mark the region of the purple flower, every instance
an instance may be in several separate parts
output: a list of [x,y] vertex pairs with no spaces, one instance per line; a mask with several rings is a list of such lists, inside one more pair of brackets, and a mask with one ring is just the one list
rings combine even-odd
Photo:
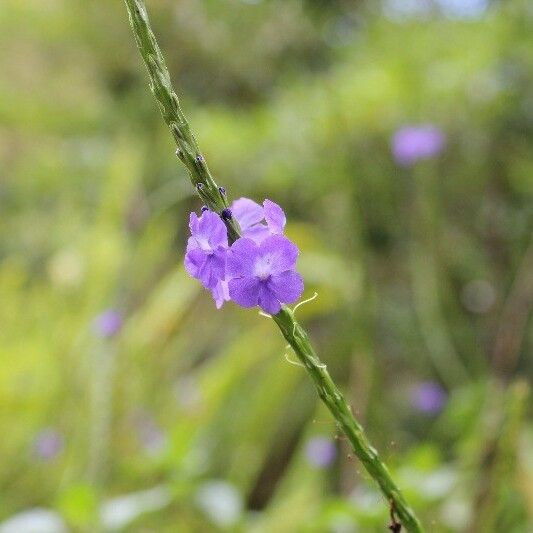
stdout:
[[314,466],[320,468],[326,467],[332,464],[336,457],[337,453],[337,449],[334,442],[330,438],[324,437],[314,437],[307,442],[306,449],[306,457],[309,463]]
[[94,320],[94,327],[96,332],[100,337],[107,338],[111,337],[118,333],[122,327],[123,321],[121,314],[114,310],[110,309],[98,315]]
[[185,259],[185,268],[192,277],[199,279],[206,288],[215,289],[219,281],[225,278],[226,253],[228,246],[228,242],[226,226],[217,214],[206,210],[199,218],[195,213],[191,213],[189,226],[192,235],[188,241]]
[[38,433],[34,442],[34,453],[40,460],[49,461],[53,459],[62,451],[64,444],[63,438],[57,431],[52,428],[46,428]]
[[[263,207],[252,200],[245,198],[241,198],[233,202],[231,207],[231,211],[241,227],[242,235],[259,243],[272,234],[282,235],[286,222],[285,214],[279,205],[267,199],[263,203]],[[265,220],[266,224],[262,222]]]
[[414,408],[421,412],[428,414],[437,414],[445,404],[447,396],[445,391],[438,383],[429,381],[418,384],[413,390],[411,396],[411,401]]
[[444,148],[446,140],[445,136],[441,130],[434,126],[429,124],[416,125],[406,126],[398,130],[394,135],[392,139],[392,150],[394,158],[399,165],[406,166],[412,165],[421,159],[427,159],[438,155]]
[[299,251],[295,244],[285,237],[278,235],[273,235],[268,237],[259,244],[248,238],[240,238],[232,245],[227,260],[227,274],[230,279],[229,284],[229,292],[231,299],[243,307],[249,308],[258,305],[266,312],[272,314],[276,314],[280,311],[282,303],[293,303],[299,298],[303,291],[303,281],[300,275],[294,271]]

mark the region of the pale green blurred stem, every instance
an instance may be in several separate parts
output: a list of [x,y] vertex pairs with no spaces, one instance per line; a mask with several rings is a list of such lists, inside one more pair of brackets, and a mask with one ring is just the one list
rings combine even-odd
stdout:
[[[102,501],[102,492],[104,487],[110,446],[113,384],[115,361],[114,350],[107,343],[97,346],[91,353],[91,399],[88,477],[92,488],[94,489],[96,498],[99,505]],[[92,531],[96,532],[103,531],[98,512],[91,526]]]
[[524,418],[527,413],[528,403],[530,395],[530,386],[524,381],[516,381],[504,392],[494,391],[495,396],[502,398],[503,412],[502,418],[499,422],[497,432],[488,435],[489,446],[484,446],[480,466],[479,489],[473,522],[468,530],[484,532],[497,531],[498,520],[505,509],[504,505],[505,499],[504,494],[509,488],[517,483],[517,473],[521,431],[524,425]]
[[415,186],[413,190],[413,210],[412,230],[415,237],[410,249],[410,262],[412,274],[413,301],[421,332],[426,344],[428,353],[437,372],[444,383],[450,388],[469,380],[469,375],[454,346],[441,308],[439,274],[435,257],[435,248],[440,237],[436,218],[438,210],[435,197],[434,170],[420,165],[413,170],[413,177]]
[[[319,396],[331,412],[350,442],[356,455],[361,461],[370,475],[378,484],[387,500],[393,507],[408,532],[421,532],[422,528],[418,520],[406,502],[376,450],[369,443],[362,428],[355,419],[346,401],[332,380],[325,366],[319,360],[312,347],[306,332],[296,321],[291,310],[284,307],[273,319],[313,380]],[[159,106],[164,119],[172,134],[178,147],[177,155],[187,168],[191,181],[209,208],[218,213],[228,206],[226,196],[220,192],[205,163],[189,125],[180,107],[177,95],[173,89],[165,62],[150,26],[144,2],[140,0],[125,0],[136,41],[150,76],[150,86]],[[233,220],[227,223],[230,240],[234,241],[240,234],[239,226]]]

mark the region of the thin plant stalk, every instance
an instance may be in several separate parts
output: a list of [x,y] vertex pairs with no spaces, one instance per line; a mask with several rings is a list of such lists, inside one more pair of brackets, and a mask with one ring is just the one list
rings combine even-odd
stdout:
[[[314,382],[318,395],[331,412],[337,423],[350,442],[355,454],[378,485],[386,499],[408,532],[419,533],[423,531],[421,524],[403,496],[377,452],[370,444],[361,425],[357,422],[344,397],[331,378],[325,365],[318,359],[306,332],[296,320],[291,309],[284,306],[278,314],[272,316],[287,341]],[[211,210],[220,214],[229,207],[225,190],[219,188],[215,182],[199,149],[197,142],[181,109],[178,98],[173,88],[165,61],[151,28],[144,2],[140,0],[124,0],[126,5],[136,42],[149,74],[151,89],[157,101],[163,117],[172,134],[177,146],[176,154],[187,169],[191,181],[201,198]],[[235,241],[240,235],[240,228],[233,218],[224,217],[230,241]]]

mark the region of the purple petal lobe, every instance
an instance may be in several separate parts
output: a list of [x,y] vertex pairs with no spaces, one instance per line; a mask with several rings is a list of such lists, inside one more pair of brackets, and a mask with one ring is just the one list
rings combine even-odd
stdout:
[[215,301],[216,308],[219,309],[223,306],[224,302],[230,300],[228,282],[221,279],[211,291],[213,297]]
[[263,208],[255,202],[246,198],[241,198],[232,202],[231,210],[232,214],[237,220],[243,232],[253,225],[261,222],[264,217]]
[[299,273],[292,271],[286,271],[278,274],[272,275],[269,281],[269,288],[278,300],[283,303],[294,303],[301,297],[304,287],[303,279]]
[[264,209],[265,218],[269,229],[273,234],[283,234],[284,229],[286,222],[286,217],[281,207],[277,204],[270,200],[266,199],[263,203]]
[[201,217],[197,217],[196,213],[191,213],[189,226],[191,231],[192,237],[196,240],[198,247],[205,251],[212,251],[218,248],[227,248],[228,244],[226,227],[223,222],[217,214],[210,211],[205,211]]
[[266,238],[272,235],[272,234],[268,227],[261,223],[262,224],[257,224],[249,228],[243,232],[243,236],[252,240],[258,244],[262,243]]
[[270,288],[268,282],[264,281],[260,283],[259,292],[259,304],[263,311],[270,314],[276,314],[280,311],[281,307],[281,303],[276,297],[274,293]]
[[199,249],[199,246],[197,241],[196,238],[191,236],[191,237],[188,238],[186,250],[188,252],[195,249]]
[[253,307],[258,304],[260,281],[251,277],[235,279],[229,280],[229,294],[232,300],[233,300],[239,305],[246,308]]
[[201,249],[197,248],[193,248],[188,250],[185,256],[184,264],[187,271],[193,278],[199,279],[199,273],[206,260],[207,256]]
[[264,240],[260,246],[259,255],[271,264],[270,273],[273,274],[295,269],[299,251],[296,245],[286,237],[279,235],[274,235]]
[[226,250],[221,250],[211,253],[207,253],[200,249],[196,248],[191,250],[186,253],[184,262],[187,272],[193,277],[200,280],[205,287],[211,289],[215,287],[219,280],[223,279],[225,274],[226,258]]
[[227,266],[226,270],[228,278],[249,277],[253,274],[254,263],[259,251],[257,244],[253,241],[247,238],[240,238],[233,243],[228,254],[227,261]]
[[201,275],[200,279],[205,287],[210,289],[216,286],[219,280],[223,279],[225,274],[226,256],[226,251],[219,251],[207,256],[207,259],[201,271]]

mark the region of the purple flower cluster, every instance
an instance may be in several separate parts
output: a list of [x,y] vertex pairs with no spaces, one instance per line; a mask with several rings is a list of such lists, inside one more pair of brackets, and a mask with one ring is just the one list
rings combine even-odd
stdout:
[[242,307],[250,308],[259,305],[263,311],[272,314],[279,313],[282,304],[295,303],[303,293],[303,280],[296,270],[296,263],[299,251],[296,245],[283,235],[286,219],[285,215],[280,206],[269,200],[265,200],[262,206],[247,198],[242,198],[233,202],[230,211],[241,227],[242,237],[229,246],[226,227],[221,218],[212,211],[204,210],[201,216],[191,213],[189,226],[191,233],[188,243],[184,262],[187,272],[211,291],[217,307],[221,307],[225,301],[232,300]]

